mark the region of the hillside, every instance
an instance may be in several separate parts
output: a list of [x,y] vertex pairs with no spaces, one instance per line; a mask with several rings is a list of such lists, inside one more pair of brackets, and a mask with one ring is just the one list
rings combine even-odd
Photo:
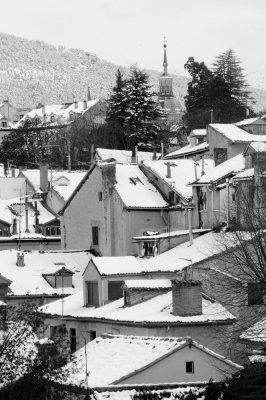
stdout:
[[[39,41],[33,41],[5,34],[0,33],[0,101],[7,99],[14,105],[34,107],[39,103],[47,104],[68,102],[77,99],[81,100],[86,98],[88,85],[90,86],[92,98],[106,97],[114,84],[116,71],[118,66],[101,59],[94,55],[79,49],[67,49],[63,46],[56,47]],[[188,78],[174,75],[174,87],[175,95],[183,102],[183,98],[186,93]],[[251,89],[257,102],[256,110],[266,109],[266,91]],[[154,89],[157,90],[160,71],[146,70],[150,77],[150,81]],[[128,68],[120,67],[124,72],[128,72]]]

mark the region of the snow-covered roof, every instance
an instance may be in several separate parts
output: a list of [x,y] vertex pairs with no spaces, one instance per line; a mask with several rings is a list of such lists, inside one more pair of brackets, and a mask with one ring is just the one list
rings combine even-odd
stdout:
[[[96,151],[96,159],[99,160],[103,160],[101,161],[113,159],[120,163],[131,163],[132,155],[132,151],[125,150],[109,149],[101,148],[97,148]],[[138,151],[138,162],[147,161],[152,160],[154,155],[153,152],[150,152]],[[161,154],[160,153],[156,153],[156,158],[159,158]]]
[[168,204],[164,199],[157,188],[151,183],[149,181],[145,174],[141,171],[138,165],[128,164],[116,164],[116,181],[115,188],[118,194],[126,207],[131,208],[163,208],[168,206]]
[[254,168],[248,168],[250,169],[245,169],[245,170],[237,174],[232,178],[235,180],[241,180],[252,179],[254,175]]
[[266,135],[257,135],[251,134],[233,124],[211,124],[208,126],[212,128],[215,130],[220,133],[226,138],[232,142],[247,143],[254,141],[266,141]]
[[246,330],[240,335],[240,339],[243,339],[248,340],[252,342],[266,343],[266,317],[264,317]]
[[170,159],[183,158],[187,156],[195,154],[200,153],[206,152],[209,148],[209,144],[207,142],[203,142],[203,143],[198,144],[195,146],[191,146],[191,144],[190,144],[179,149],[166,155],[164,158],[165,159]]
[[[84,300],[82,291],[64,299],[64,316],[67,320],[68,317],[106,321],[117,321],[144,325],[152,323],[169,324],[189,324],[202,323],[207,324],[217,322],[233,321],[236,318],[219,303],[204,296],[202,299],[202,314],[194,316],[176,316],[172,314],[172,290],[163,294],[159,294],[155,297],[129,307],[124,307],[124,298],[118,299],[100,307],[88,307],[84,306]],[[62,302],[58,300],[39,308],[39,311],[45,314],[62,316]]]
[[[12,173],[12,172],[10,167],[7,171],[7,174],[5,174],[5,169],[3,164],[0,164],[0,177],[11,177]],[[15,174],[16,178],[19,172],[19,169],[14,169]]]
[[172,284],[170,280],[168,279],[139,279],[137,280],[125,280],[124,282],[127,288],[130,289],[157,289],[170,289],[172,288]]
[[74,271],[73,280],[74,288],[64,288],[64,294],[73,294],[82,287],[82,274],[91,257],[91,253],[88,251],[46,251],[42,252],[36,251],[23,251],[25,267],[16,266],[18,250],[4,250],[0,252],[0,273],[6,278],[12,281],[10,288],[12,295],[62,295],[62,288],[54,288],[44,279],[43,274],[53,274],[64,266],[69,270]]
[[194,136],[198,137],[199,135],[199,137],[206,136],[207,134],[207,130],[205,129],[194,129],[190,134],[190,136]]
[[[46,116],[46,121],[49,125],[53,124],[55,125],[64,123],[69,122],[69,115],[72,113],[80,115],[87,111],[100,101],[96,98],[95,100],[79,101],[71,103],[50,105],[47,105],[33,109],[24,116],[15,126],[18,127],[25,121],[28,119],[33,119],[37,117],[40,118],[42,124],[44,121],[44,113]],[[54,120],[50,117],[54,115]]]
[[266,152],[266,143],[264,142],[252,142],[252,144],[251,142],[245,151],[244,154],[250,149],[251,149],[255,152]]
[[255,117],[253,118],[248,118],[243,120],[236,123],[234,124],[237,126],[244,126],[251,125],[259,121],[263,124],[265,124],[265,121],[259,117]]
[[92,257],[91,261],[96,267],[101,276],[116,275],[121,275],[130,274],[141,273],[141,267],[139,263],[135,257],[131,256],[124,256],[120,257]]
[[[191,351],[193,352],[193,346],[199,348],[206,353],[223,360],[223,361],[240,369],[242,367],[203,347],[188,337],[154,337],[132,336],[106,334],[86,344],[86,354],[83,347],[75,353],[72,361],[62,368],[64,378],[56,378],[56,381],[68,385],[72,385],[86,387],[87,383],[90,387],[96,387],[114,384],[117,384],[127,378],[171,355],[181,349],[189,345],[192,347]],[[89,374],[86,382],[84,371],[86,371],[86,361],[89,366]]]
[[[85,176],[88,171],[70,171],[48,170],[48,180],[51,184],[53,188],[60,196],[65,202],[71,195]],[[33,187],[36,192],[40,191],[40,169],[28,169],[22,171],[23,175],[26,177]],[[67,185],[62,185],[58,182],[59,178],[65,178],[69,181]]]
[[215,167],[207,173],[199,178],[197,181],[194,181],[194,184],[208,184],[215,183],[220,180],[231,175],[243,170],[245,166],[245,160],[243,155],[241,154],[240,154],[222,163]]
[[[178,237],[182,236],[189,235],[189,230],[176,230],[178,231],[174,231],[162,233],[156,233],[147,235],[137,236],[133,237],[134,240],[140,241],[145,240],[150,241],[158,239],[166,239],[174,237]],[[193,229],[193,233],[195,234],[206,233],[212,230],[210,229],[198,228],[200,229]]]
[[[25,232],[26,226],[25,198],[25,195],[22,199],[18,198],[6,200],[0,200],[0,219],[11,226],[14,218],[14,213],[16,213],[18,218],[17,230],[19,233],[19,221],[21,230],[20,234],[20,238],[24,238],[43,237],[43,235],[39,233],[35,233],[35,222],[36,224],[35,215],[34,202],[30,198],[28,201],[28,233]],[[39,213],[38,217],[40,225],[46,224],[51,221],[52,221],[58,218],[43,206],[41,202],[37,202],[37,208]],[[13,238],[18,237],[19,234],[11,236]],[[6,240],[6,237],[2,236],[0,239]]]
[[227,249],[236,246],[236,242],[234,234],[230,233],[220,233],[210,232],[193,239],[193,245],[188,242],[183,243],[161,254],[149,259],[138,259],[142,266],[143,271],[150,272],[156,272],[160,271],[165,272],[173,272],[180,271],[184,268],[196,263],[201,262],[213,256],[221,254]]
[[[149,170],[156,176],[168,185],[169,187],[180,195],[180,197],[186,201],[190,201],[192,197],[192,187],[187,184],[195,180],[195,166],[196,164],[197,176],[200,176],[202,168],[201,163],[196,163],[192,160],[186,159],[180,159],[178,160],[173,160],[169,161],[163,160],[144,162],[144,166]],[[214,164],[213,160],[204,160],[204,167],[206,174],[211,168],[212,170]],[[167,163],[170,162],[171,168],[171,178],[167,178]]]

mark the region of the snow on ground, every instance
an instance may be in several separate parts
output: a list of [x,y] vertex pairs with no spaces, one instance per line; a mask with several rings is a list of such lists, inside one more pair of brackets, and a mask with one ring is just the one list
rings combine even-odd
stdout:
[[[96,319],[134,322],[145,323],[155,322],[180,323],[186,324],[198,322],[211,323],[215,321],[233,320],[236,318],[220,304],[207,298],[203,297],[202,304],[202,314],[195,316],[185,316],[187,317],[176,316],[172,314],[172,291],[157,296],[138,304],[128,307],[124,307],[124,299],[122,298],[111,302],[101,307],[90,307],[84,306],[83,291],[79,292],[64,299],[64,316],[69,316],[77,318],[91,318]],[[62,301],[58,300],[47,305],[40,307],[39,311],[43,313],[62,316]]]
[[198,400],[204,400],[204,387],[198,387],[194,384],[184,384],[184,387],[166,387],[165,389],[161,389],[163,385],[160,385],[160,389],[155,388],[150,385],[143,385],[138,388],[138,385],[134,385],[134,389],[121,389],[117,386],[115,390],[108,390],[100,392],[96,390],[91,398],[95,400],[130,400],[134,399],[144,400],[148,398],[154,399],[167,400],[185,400],[184,396],[192,392]]

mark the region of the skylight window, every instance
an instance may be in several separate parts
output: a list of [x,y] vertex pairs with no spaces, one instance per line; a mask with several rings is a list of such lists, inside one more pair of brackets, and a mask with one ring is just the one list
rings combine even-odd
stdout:
[[133,178],[129,178],[131,183],[133,183],[135,186],[138,182],[139,183],[143,184],[141,180],[137,177],[131,177]]

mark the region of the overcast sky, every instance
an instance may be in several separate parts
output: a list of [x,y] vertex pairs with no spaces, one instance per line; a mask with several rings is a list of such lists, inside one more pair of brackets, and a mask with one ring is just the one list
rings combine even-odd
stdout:
[[266,88],[266,25],[265,21],[266,13],[266,0],[260,0],[129,0],[1,0],[1,20],[0,31],[35,40],[42,40],[52,44],[84,49],[114,63],[127,66],[137,63],[139,67],[162,70],[162,47],[164,34],[167,38],[169,70],[180,74],[184,74],[183,66],[190,55],[199,61],[205,61],[209,66],[216,55],[230,48],[234,49],[241,60],[250,84],[260,87]]

